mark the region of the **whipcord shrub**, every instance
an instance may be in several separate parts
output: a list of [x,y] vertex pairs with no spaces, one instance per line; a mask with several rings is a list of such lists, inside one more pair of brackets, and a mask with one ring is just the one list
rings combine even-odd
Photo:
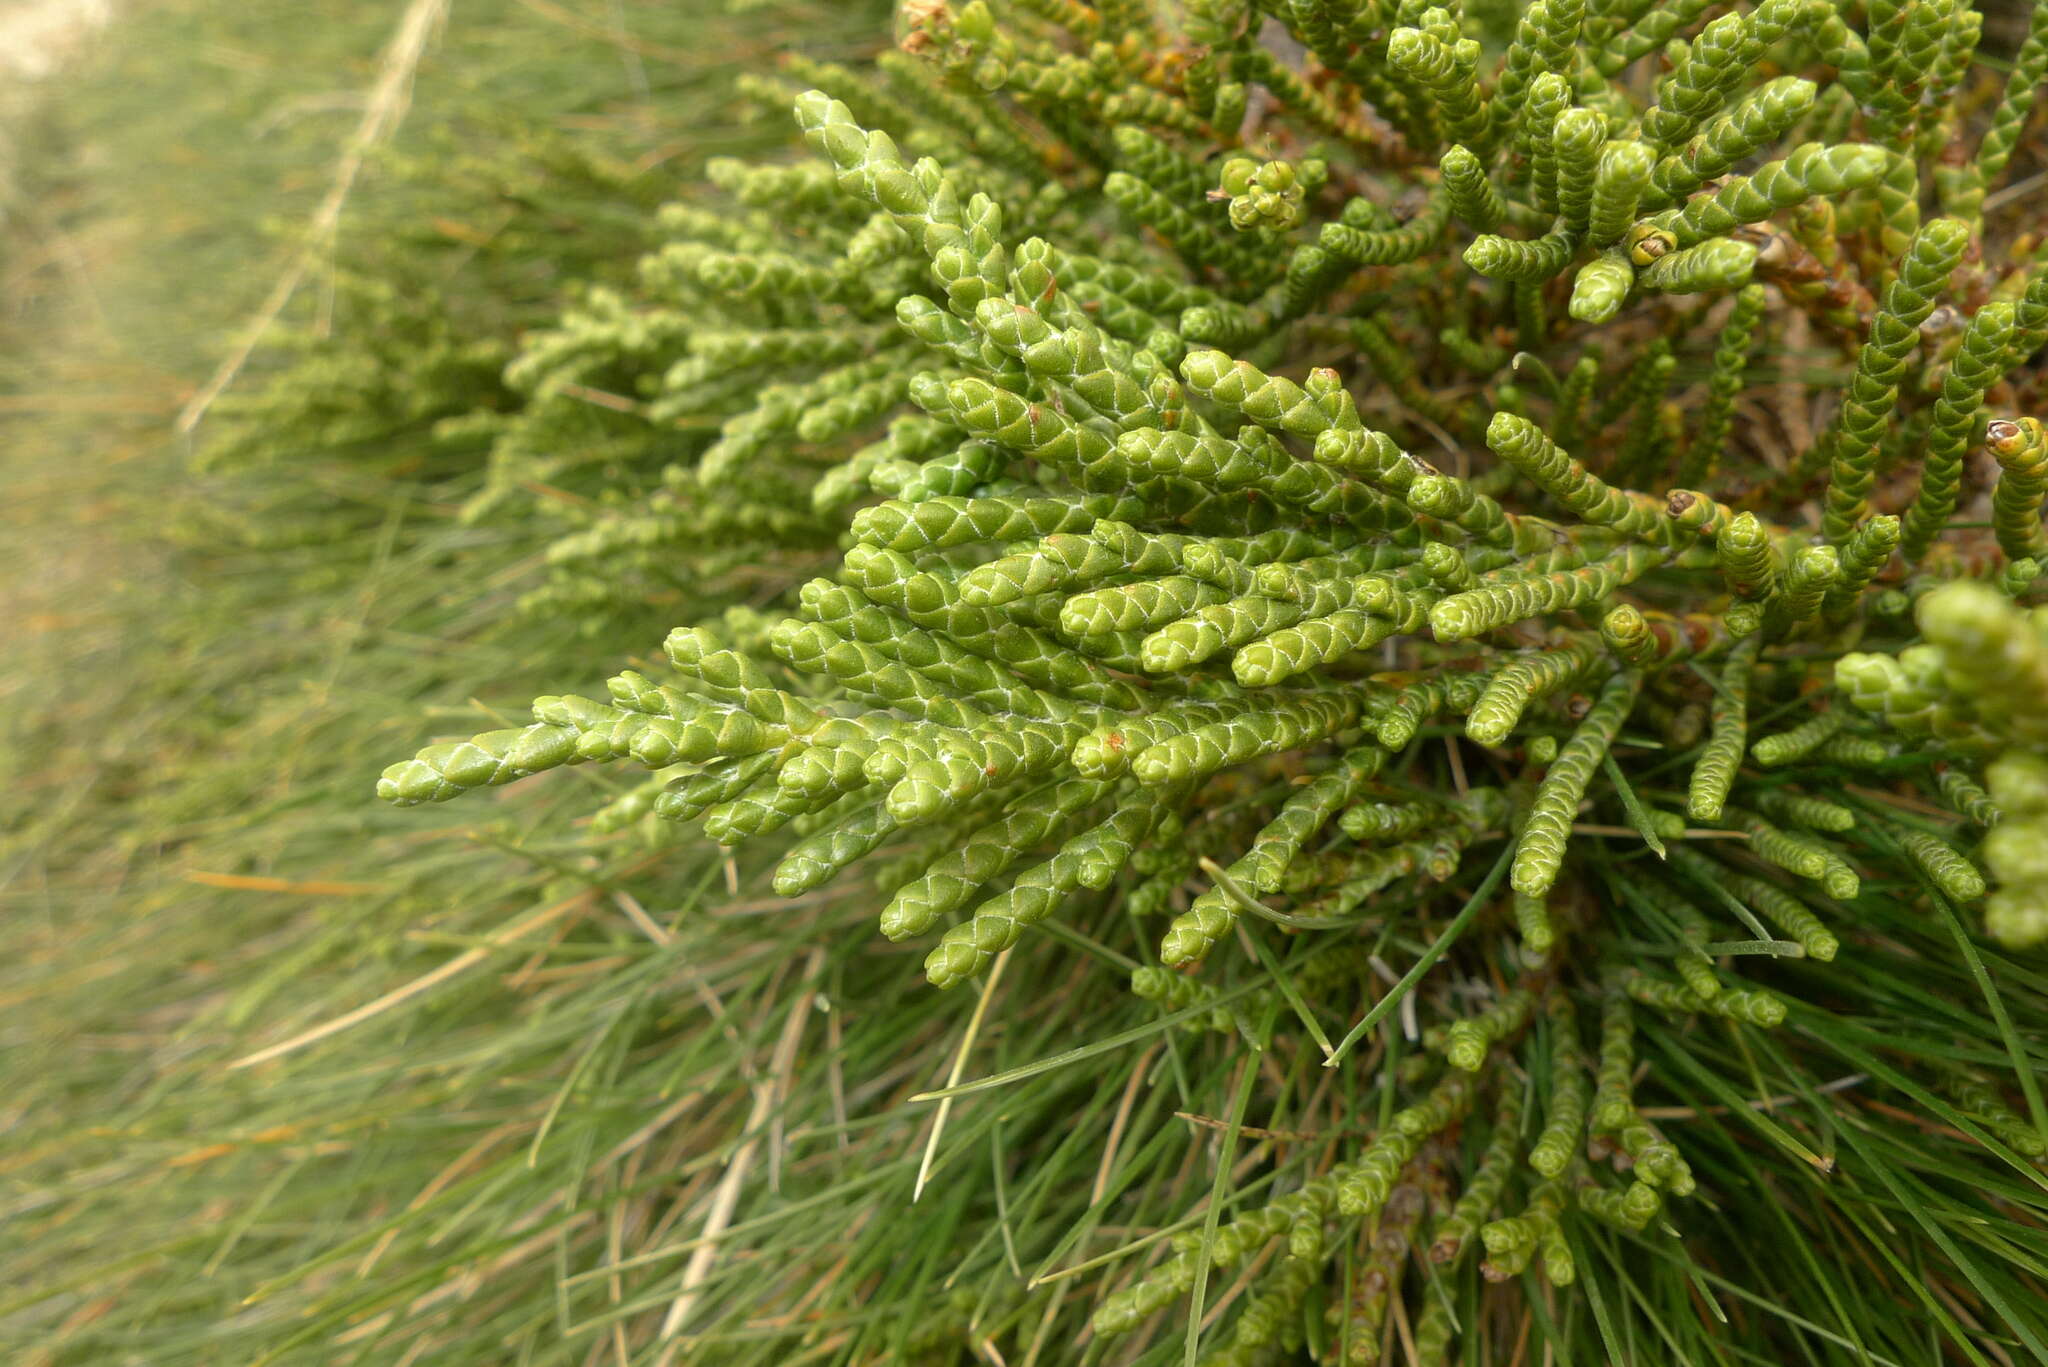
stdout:
[[[746,89],[796,113],[807,158],[711,169],[733,207],[671,209],[638,291],[601,294],[513,363],[512,388],[605,406],[651,480],[635,484],[605,450],[499,438],[490,502],[572,470],[590,513],[553,551],[545,604],[574,611],[650,585],[747,601],[668,635],[662,666],[533,703],[533,723],[434,746],[385,771],[379,795],[408,806],[580,763],[637,763],[652,776],[599,814],[598,828],[693,826],[720,844],[774,843],[774,890],[794,898],[873,871],[882,935],[923,945],[932,984],[972,986],[1014,949],[1013,983],[1078,941],[1178,1032],[1150,1085],[1186,1087],[1182,1055],[1240,1058],[1228,1086],[1180,1105],[1221,1127],[1213,1196],[1163,1242],[1132,1228],[1077,1295],[974,1264],[976,1293],[930,1304],[927,1342],[1118,1361],[1178,1354],[1190,1308],[1230,1307],[1199,1339],[1203,1360],[1509,1361],[1533,1322],[1551,1343],[1591,1316],[1610,1357],[1662,1361],[1648,1295],[1553,1293],[1631,1245],[1689,1268],[1684,1310],[1734,1362],[1872,1351],[1842,1305],[1787,1303],[1751,1245],[1790,1238],[1823,1263],[1853,1257],[1928,1312],[1955,1361],[2044,1353],[2048,1124],[2037,1082],[2048,980],[2028,958],[2048,923],[2048,616],[2031,607],[2043,569],[2048,253],[2009,166],[2039,161],[2029,119],[2048,63],[2048,5],[1999,74],[1975,59],[1983,16],[1955,0],[1772,0],[1707,19],[1707,4],[1189,0],[905,2],[894,48],[862,68],[793,61]],[[1086,1223],[1115,1225],[1141,1192],[1097,1184]]]

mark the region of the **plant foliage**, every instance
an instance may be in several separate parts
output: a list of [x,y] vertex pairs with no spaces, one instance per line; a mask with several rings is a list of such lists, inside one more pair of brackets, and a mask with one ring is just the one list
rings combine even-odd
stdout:
[[[471,522],[538,517],[552,543],[526,608],[604,637],[651,608],[683,623],[599,696],[542,696],[530,722],[434,745],[385,771],[379,794],[408,806],[578,765],[642,769],[565,849],[528,838],[560,907],[622,894],[621,845],[765,851],[785,913],[654,928],[655,950],[576,940],[599,963],[493,1043],[431,1045],[408,1123],[577,1037],[521,1160],[490,1130],[365,1247],[339,1237],[281,1282],[394,1248],[422,1272],[314,1300],[280,1354],[344,1325],[364,1348],[558,1337],[631,1360],[1512,1361],[1545,1346],[1563,1362],[2048,1360],[2048,1119],[2035,1073],[2048,1057],[2048,813],[2044,382],[2048,265],[2014,171],[2042,161],[2029,119],[2048,64],[2048,4],[2006,60],[1978,56],[1985,16],[1954,0],[1771,0],[1712,16],[1704,4],[1141,0],[904,0],[892,49],[859,66],[790,58],[739,83],[748,102],[797,115],[805,156],[707,168],[728,205],[665,208],[636,279],[602,278],[510,359],[390,292],[421,336],[279,388],[347,443],[430,427],[437,458],[473,469]],[[501,1271],[536,1237],[558,1249],[559,1336],[516,1279],[469,1312],[420,1286]],[[648,1138],[709,1093],[670,1174],[642,1167]],[[576,212],[644,215],[617,175],[577,180]],[[679,961],[726,1032],[676,1027]],[[563,1198],[538,1161],[551,1132],[581,1157]],[[913,944],[937,993],[899,1002],[907,968],[888,942]],[[729,1044],[749,1063],[743,1087],[706,1060]],[[681,1194],[665,1216],[642,1200],[672,1175]]]
[[[797,898],[873,867],[884,937],[920,944],[934,986],[1042,974],[1080,938],[1204,1050],[1235,1058],[1228,1089],[1184,1105],[1226,1120],[1210,1200],[1108,1262],[1093,1297],[979,1301],[970,1334],[1020,1337],[1088,1302],[1091,1345],[1200,1338],[1203,1360],[1252,1363],[1310,1347],[1355,1363],[1575,1316],[1586,1268],[1666,1258],[1690,1266],[1702,1315],[1760,1295],[1730,1342],[1798,1342],[1809,1356],[1864,1349],[1853,1327],[1745,1278],[1742,1251],[1775,1228],[1904,1267],[1868,1223],[1837,1220],[1812,1175],[1843,1168],[1969,1289],[1934,1313],[1954,1353],[2043,1349],[2040,1034],[2016,1029],[1985,963],[2037,1003],[2041,978],[1974,947],[1968,929],[2019,952],[2048,940],[2041,870],[2048,617],[2025,606],[2042,571],[2048,267],[1995,200],[2048,64],[2048,6],[1997,83],[1976,73],[1981,16],[1964,5],[1770,0],[1708,20],[1704,5],[1193,0],[1185,5],[906,2],[895,49],[862,68],[793,63],[752,91],[793,105],[809,158],[713,170],[737,209],[673,213],[637,304],[573,316],[514,371],[642,360],[632,411],[660,433],[718,427],[552,557],[603,584],[752,571],[773,607],[678,625],[660,670],[616,675],[602,697],[541,697],[529,723],[431,747],[384,773],[379,795],[409,806],[579,763],[634,762],[654,775],[626,814],[694,826],[729,847],[783,833],[774,889]],[[1610,1355],[1668,1315],[1623,1276],[1588,1306]],[[1101,1183],[1086,1222],[1137,1227],[1147,1193]],[[1848,1075],[1925,1129],[1908,1133],[1825,1087]],[[1314,1129],[1229,1167],[1251,1119]]]

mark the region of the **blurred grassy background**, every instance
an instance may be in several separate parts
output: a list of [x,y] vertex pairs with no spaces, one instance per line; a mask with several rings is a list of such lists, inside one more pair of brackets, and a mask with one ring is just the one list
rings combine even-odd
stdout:
[[[331,349],[404,354],[426,327],[474,344],[479,374],[586,284],[629,278],[660,202],[688,191],[706,156],[786,142],[786,128],[746,122],[727,82],[789,42],[829,57],[873,44],[881,7],[796,0],[732,18],[664,0],[475,0],[439,7],[398,135],[372,155],[286,312],[194,438],[172,427],[299,254],[410,6],[310,0],[286,6],[165,0],[134,6],[56,82],[13,103],[0,256],[0,824],[0,1354],[7,1362],[583,1361],[591,1352],[673,1354],[647,1332],[673,1302],[679,1257],[593,1282],[571,1278],[708,1200],[751,1107],[752,1046],[812,1011],[738,913],[683,932],[677,916],[721,867],[701,853],[660,861],[631,839],[591,848],[560,817],[600,798],[583,770],[468,813],[395,813],[370,798],[376,770],[435,731],[471,731],[497,705],[600,672],[660,631],[591,643],[586,622],[512,619],[539,544],[516,523],[464,526],[454,514],[481,474],[476,452],[437,445],[429,411],[346,432],[265,432],[246,404],[284,362]],[[238,1071],[231,1062],[373,1003],[337,1044]],[[203,460],[240,413],[262,450]]]

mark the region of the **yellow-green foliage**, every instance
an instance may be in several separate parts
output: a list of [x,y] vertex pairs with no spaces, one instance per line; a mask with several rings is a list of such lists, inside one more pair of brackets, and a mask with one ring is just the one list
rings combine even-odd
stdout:
[[[2036,803],[2014,758],[1974,779],[1986,754],[2048,742],[2048,641],[2028,611],[2048,472],[2037,352],[2048,335],[2048,268],[1993,197],[2048,57],[2041,9],[2008,79],[1975,114],[1978,17],[1965,6],[1770,0],[1699,23],[1704,6],[1201,0],[1180,4],[904,3],[894,52],[858,68],[790,61],[752,94],[793,110],[806,152],[784,164],[714,169],[733,211],[671,211],[637,304],[600,296],[512,365],[515,386],[539,396],[584,383],[582,353],[641,359],[617,402],[674,443],[659,489],[601,513],[550,556],[585,586],[744,570],[768,617],[682,622],[660,678],[622,672],[602,699],[540,698],[531,723],[430,747],[384,772],[379,795],[408,806],[574,764],[635,761],[666,782],[646,821],[688,820],[727,846],[792,831],[777,889],[807,894],[887,847],[882,933],[924,941],[933,985],[970,984],[1014,951],[1041,965],[1062,953],[1039,929],[1107,890],[1143,888],[1103,954],[1212,1047],[1364,1012],[1359,981],[1319,997],[1304,966],[1246,1005],[1162,973],[1233,986],[1265,964],[1273,926],[1327,950],[1444,907],[1457,914],[1395,938],[1417,970],[1326,1057],[1334,1066],[1392,1045],[1365,1030],[1411,991],[1427,1053],[1399,1071],[1314,1179],[1224,1222],[1100,1302],[1094,1330],[1122,1334],[1287,1235],[1222,1362],[1297,1340],[1300,1305],[1407,1188],[1462,1184],[1461,1125],[1490,1136],[1468,1200],[1441,1229],[1453,1265],[1483,1245],[1487,1277],[1580,1281],[1594,1229],[1635,1230],[1727,1171],[1687,1162],[1688,1127],[1657,1128],[1639,1096],[1670,1068],[1676,1029],[1752,1051],[1831,1010],[1825,960],[1855,958],[1867,902],[1899,896],[2023,949],[2044,938]],[[1529,1078],[1548,1079],[1529,1176],[1498,1152]],[[1837,1138],[1758,1127],[1758,1142],[1827,1166]],[[550,475],[514,442],[499,446],[498,488]],[[1383,1298],[1343,1321],[1377,1333]],[[1715,1205],[1771,1199],[1735,1184]]]

